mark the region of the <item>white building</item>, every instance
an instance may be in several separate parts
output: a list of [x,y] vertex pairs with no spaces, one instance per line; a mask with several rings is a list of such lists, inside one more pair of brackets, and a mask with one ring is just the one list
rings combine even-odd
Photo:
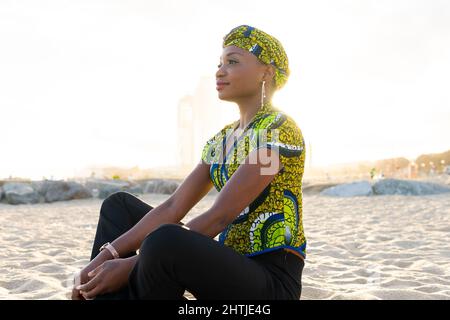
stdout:
[[200,160],[202,149],[207,140],[215,134],[227,124],[239,119],[239,113],[237,104],[221,101],[218,97],[215,85],[215,78],[206,76],[201,78],[193,95],[187,95],[180,99],[178,106],[178,162],[184,170],[191,170]]

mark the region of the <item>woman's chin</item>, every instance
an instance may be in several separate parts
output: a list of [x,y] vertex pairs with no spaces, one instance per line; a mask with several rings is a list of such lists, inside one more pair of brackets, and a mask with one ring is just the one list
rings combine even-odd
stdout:
[[232,101],[229,99],[231,98],[226,95],[220,92],[218,92],[218,98],[223,101]]

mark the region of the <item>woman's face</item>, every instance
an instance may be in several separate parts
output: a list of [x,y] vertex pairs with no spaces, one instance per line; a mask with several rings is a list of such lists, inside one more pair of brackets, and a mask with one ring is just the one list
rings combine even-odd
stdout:
[[229,46],[224,48],[216,74],[216,81],[219,99],[229,101],[236,102],[243,98],[261,94],[261,83],[263,79],[266,80],[266,86],[269,78],[269,77],[264,78],[264,72],[268,70],[268,66],[259,61],[258,58],[251,53],[236,46]]

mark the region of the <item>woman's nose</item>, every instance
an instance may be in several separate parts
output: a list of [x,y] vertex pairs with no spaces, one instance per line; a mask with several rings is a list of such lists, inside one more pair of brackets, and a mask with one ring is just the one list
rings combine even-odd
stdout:
[[225,66],[223,65],[221,65],[216,72],[216,77],[218,78],[225,75],[225,72],[223,67]]

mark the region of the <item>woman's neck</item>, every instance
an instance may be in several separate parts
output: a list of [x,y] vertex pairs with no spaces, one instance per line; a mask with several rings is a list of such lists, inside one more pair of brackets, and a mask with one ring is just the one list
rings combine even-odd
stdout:
[[[260,110],[261,106],[261,101],[260,97],[256,97],[258,98],[253,98],[246,101],[239,102],[237,103],[239,107],[240,113],[240,118],[239,125],[236,130],[244,130],[252,120],[259,110]],[[266,100],[264,104],[271,104],[270,100]]]

